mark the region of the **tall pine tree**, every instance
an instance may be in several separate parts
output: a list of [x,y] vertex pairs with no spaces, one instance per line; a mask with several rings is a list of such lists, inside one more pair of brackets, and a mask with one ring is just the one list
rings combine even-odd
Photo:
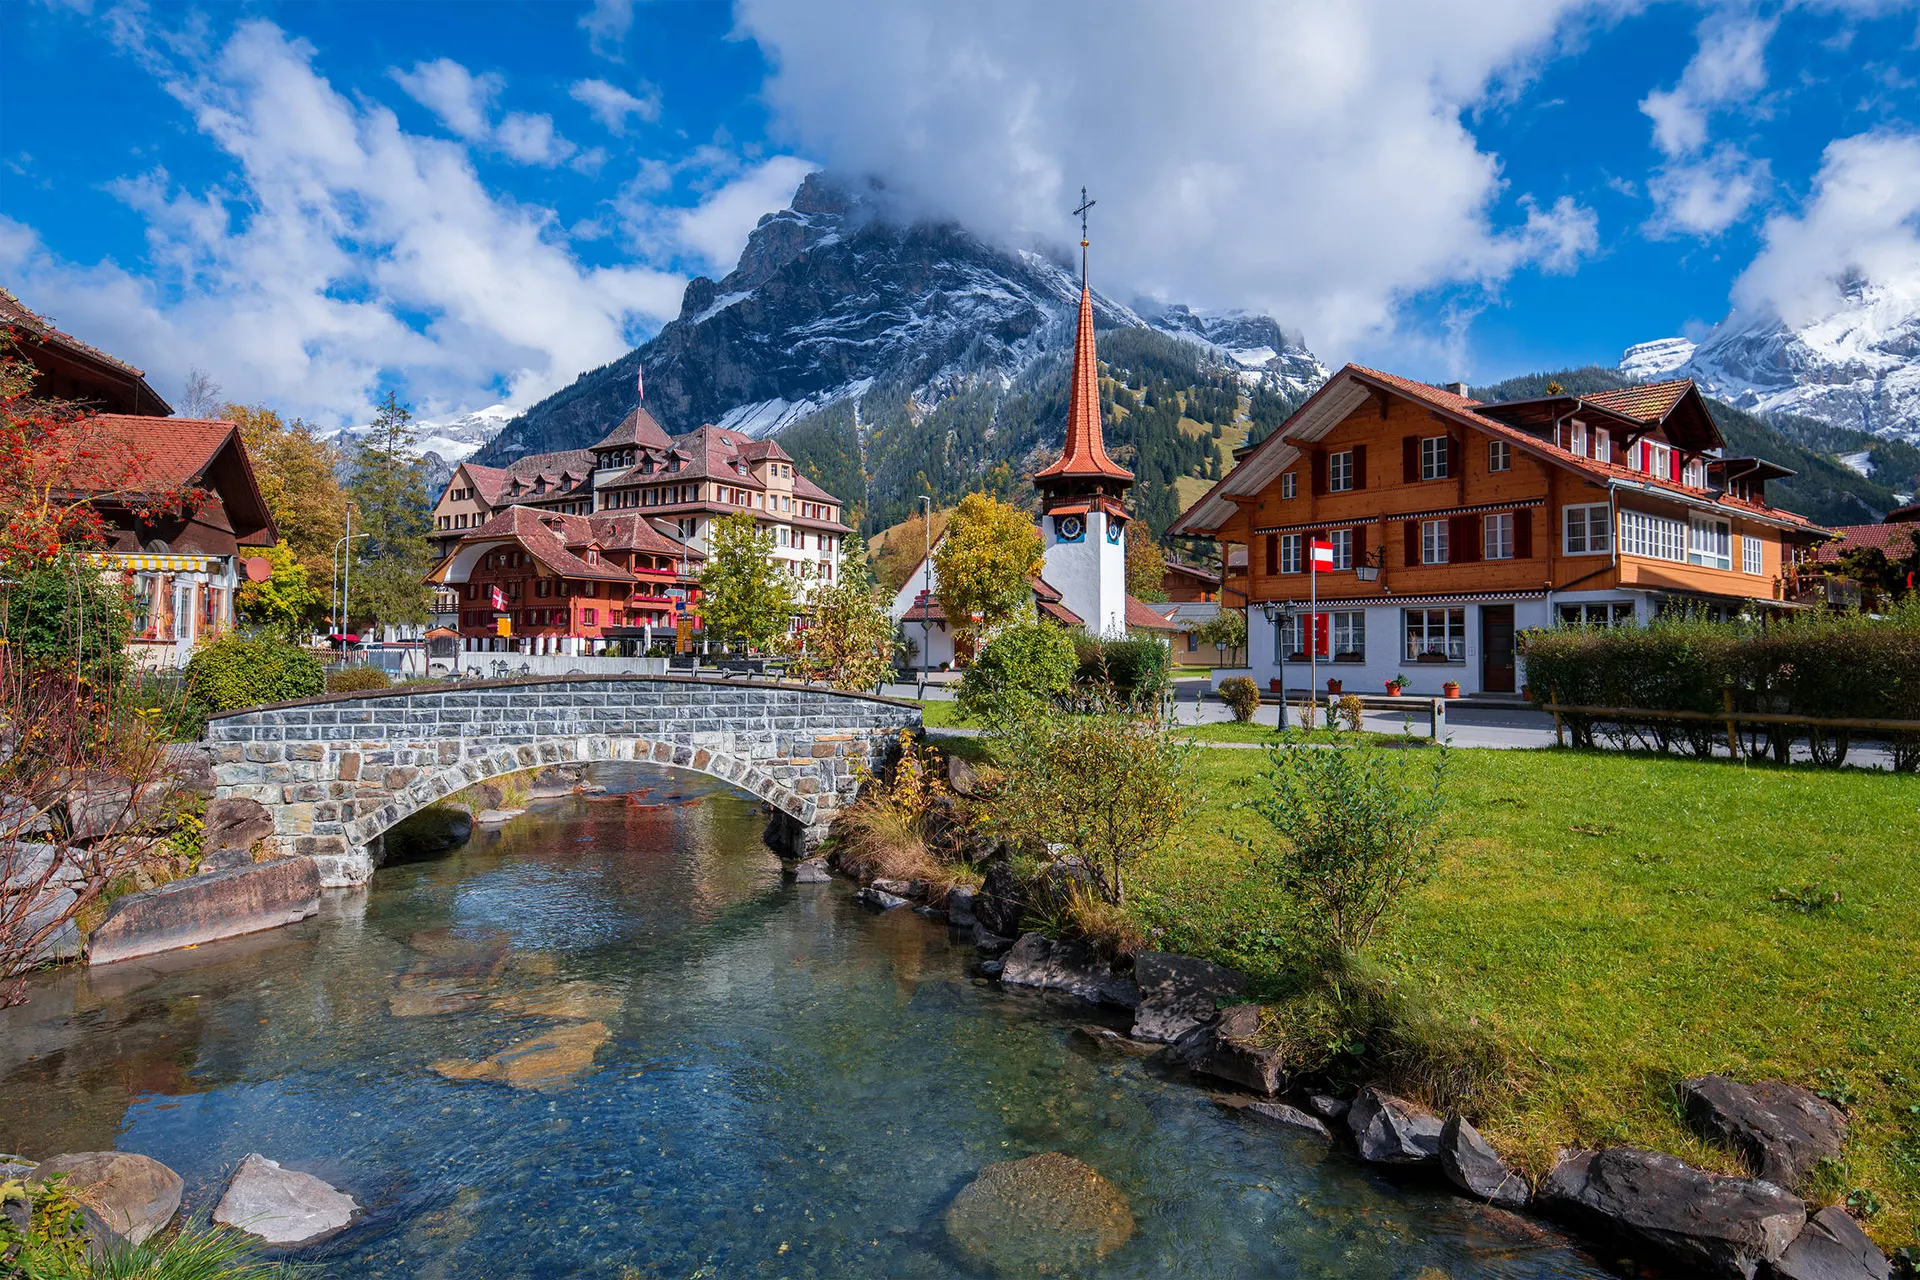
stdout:
[[411,414],[389,390],[356,453],[347,492],[353,502],[354,564],[350,615],[381,625],[422,625],[430,618],[431,588],[423,581],[433,562],[428,536],[431,526],[426,464],[411,451],[415,433],[409,425]]

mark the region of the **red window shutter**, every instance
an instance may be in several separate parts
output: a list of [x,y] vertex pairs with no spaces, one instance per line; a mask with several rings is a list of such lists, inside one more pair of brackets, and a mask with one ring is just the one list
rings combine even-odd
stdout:
[[1682,477],[1682,459],[1680,453],[1676,450],[1669,453],[1670,467],[1670,479],[1676,482],[1680,481]]
[[1421,536],[1420,521],[1410,520],[1404,523],[1404,539],[1405,565],[1414,566],[1421,564]]
[[1352,449],[1352,489],[1361,490],[1366,488],[1366,462],[1367,448],[1365,444],[1355,444]]
[[1420,451],[1419,436],[1405,436],[1403,440],[1403,478],[1405,483],[1417,483],[1420,479]]
[[1481,522],[1478,514],[1465,514],[1451,518],[1449,560],[1454,563],[1474,563],[1481,559]]
[[1272,576],[1278,572],[1279,564],[1279,538],[1277,534],[1267,534],[1264,541],[1265,574]]
[[1315,450],[1311,455],[1311,492],[1314,497],[1323,496],[1326,492],[1328,466],[1326,453],[1322,450]]
[[1458,438],[1450,434],[1446,437],[1447,441],[1446,451],[1447,455],[1447,475],[1452,478],[1461,475],[1461,444]]
[[1514,554],[1516,559],[1530,559],[1533,555],[1532,539],[1533,525],[1533,511],[1524,509],[1513,513],[1514,527]]

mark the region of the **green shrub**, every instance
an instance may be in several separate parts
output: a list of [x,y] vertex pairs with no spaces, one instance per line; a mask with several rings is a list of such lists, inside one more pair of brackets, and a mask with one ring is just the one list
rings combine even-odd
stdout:
[[9,646],[35,669],[59,669],[101,691],[124,682],[130,667],[126,649],[132,626],[132,602],[127,584],[70,551],[24,572],[19,581],[0,590],[5,633]]
[[325,690],[329,693],[344,693],[369,691],[389,688],[394,683],[383,669],[368,665],[356,665],[325,673]]
[[1236,722],[1250,722],[1260,704],[1260,696],[1257,684],[1249,677],[1237,676],[1222,680],[1218,690],[1219,696],[1231,708]]
[[1004,627],[981,649],[960,682],[957,698],[964,716],[985,721],[1016,710],[1016,704],[1032,701],[1050,702],[1066,691],[1076,670],[1073,642],[1061,628],[1045,622],[1030,622]]
[[1125,707],[1138,710],[1150,707],[1167,687],[1170,677],[1170,654],[1165,644],[1153,639],[1098,640],[1083,635],[1073,636],[1076,664],[1073,685],[1074,700],[1082,706],[1091,706],[1109,696]]
[[187,668],[186,681],[190,701],[205,715],[322,694],[326,691],[326,675],[320,662],[306,650],[269,639],[248,639],[229,632],[195,650]]

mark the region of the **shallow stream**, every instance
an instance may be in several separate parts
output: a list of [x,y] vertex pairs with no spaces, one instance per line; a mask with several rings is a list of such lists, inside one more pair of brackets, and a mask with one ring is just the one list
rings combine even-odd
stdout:
[[318,918],[272,933],[35,983],[30,1005],[0,1013],[0,1148],[32,1155],[115,1147],[154,1156],[186,1177],[190,1212],[209,1212],[225,1171],[254,1150],[354,1193],[369,1215],[315,1258],[330,1277],[970,1277],[978,1274],[942,1230],[944,1208],[983,1164],[1058,1149],[1095,1168],[1128,1196],[1139,1232],[1097,1269],[1100,1277],[1559,1278],[1604,1275],[1589,1256],[1533,1222],[1475,1206],[1421,1181],[1403,1183],[1230,1112],[1150,1063],[1097,1050],[1071,1031],[1088,1010],[1002,991],[977,976],[978,954],[907,910],[870,915],[843,884],[784,885],[754,804],[714,782],[641,766],[598,767],[610,794],[554,802],[447,855],[383,867],[365,894],[339,895]]

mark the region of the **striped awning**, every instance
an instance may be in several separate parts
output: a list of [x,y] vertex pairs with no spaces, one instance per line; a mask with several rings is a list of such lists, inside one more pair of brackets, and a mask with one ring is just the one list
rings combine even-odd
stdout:
[[132,572],[217,572],[219,557],[164,554],[95,552],[88,555],[89,561],[102,567]]

